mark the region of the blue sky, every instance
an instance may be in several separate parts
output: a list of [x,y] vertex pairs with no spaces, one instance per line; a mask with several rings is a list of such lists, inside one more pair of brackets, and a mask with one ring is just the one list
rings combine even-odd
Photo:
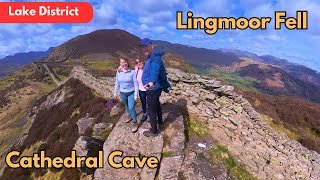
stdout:
[[[66,25],[48,24],[0,24],[0,58],[19,52],[23,52],[45,50],[50,47],[59,45],[68,40],[78,35],[88,33],[98,29],[110,29],[117,28],[125,30],[140,37],[148,37],[152,39],[157,39],[199,47],[214,49],[223,48],[234,48],[251,52],[261,55],[268,54],[287,59],[288,61],[299,63],[320,71],[320,5],[320,1],[316,0],[298,0],[294,1],[282,0],[200,0],[196,1],[184,0],[95,0],[88,0],[94,6],[94,18],[89,24],[70,24]],[[266,17],[264,16],[274,17],[274,11],[287,11],[287,16],[295,16],[296,10],[307,10],[309,17],[309,29],[304,31],[298,30],[274,30],[274,20],[268,25],[268,30],[220,30],[214,35],[207,35],[201,30],[176,30],[176,11],[183,11],[184,16],[188,10],[193,12],[194,16],[213,17],[225,16],[228,17]]]

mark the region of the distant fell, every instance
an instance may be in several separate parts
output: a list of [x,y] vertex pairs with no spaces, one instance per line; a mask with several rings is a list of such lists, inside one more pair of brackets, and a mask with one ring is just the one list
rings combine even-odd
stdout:
[[188,63],[192,65],[197,64],[197,65],[202,64],[202,65],[209,64],[228,66],[232,64],[232,63],[236,63],[241,61],[237,56],[222,52],[222,51],[218,50],[214,50],[202,48],[198,48],[190,46],[179,44],[173,44],[169,42],[157,40],[155,43],[159,49],[168,50],[170,50],[179,55],[182,56],[186,63]]

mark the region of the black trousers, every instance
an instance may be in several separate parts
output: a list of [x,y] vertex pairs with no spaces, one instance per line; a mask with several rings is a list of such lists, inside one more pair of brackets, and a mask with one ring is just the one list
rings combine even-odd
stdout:
[[146,91],[140,91],[139,89],[139,95],[142,106],[143,113],[145,114],[147,111],[146,107],[147,105],[146,99],[147,97]]
[[161,104],[159,100],[160,96],[161,96],[162,90],[160,87],[159,89],[153,90],[147,90],[147,108],[148,108],[147,112],[150,119],[151,129],[152,133],[156,134],[158,132],[157,125],[163,125],[162,114]]

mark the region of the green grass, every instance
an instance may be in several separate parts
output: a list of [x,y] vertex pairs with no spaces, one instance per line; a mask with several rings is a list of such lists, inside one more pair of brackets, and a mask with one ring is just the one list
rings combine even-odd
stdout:
[[99,136],[104,140],[106,140],[111,132],[112,130],[113,129],[109,129],[107,128],[103,130],[97,135]]
[[140,159],[144,157],[145,157],[147,156],[141,153],[139,153],[139,157]]
[[14,84],[15,80],[19,78],[17,77],[26,77],[26,78],[32,75],[33,71],[32,67],[25,67],[21,69],[20,69],[9,74],[5,76],[0,78],[0,90],[3,90],[9,87]]
[[307,132],[314,137],[318,138],[319,140],[320,138],[320,132],[313,128],[307,128]]
[[50,75],[46,72],[45,74],[46,74],[42,81],[43,82],[47,84],[55,84],[53,80]]
[[[67,76],[57,73],[57,72],[59,68],[57,67],[52,68],[53,71],[56,76],[62,81],[64,81],[67,77]],[[70,66],[70,68],[71,68],[71,67]]]
[[215,69],[207,70],[199,70],[198,68],[198,73],[200,73],[204,75],[212,76],[222,81],[226,82],[231,85],[239,88],[242,90],[246,91],[259,92],[259,90],[254,87],[255,84],[259,82],[258,81],[252,78],[247,77],[245,78],[240,77],[236,74],[223,72],[223,71]]
[[184,63],[182,64],[183,68],[184,69],[189,73],[195,74],[196,73],[196,69],[190,65],[188,64]]
[[88,67],[91,69],[98,70],[99,70],[116,69],[118,66],[118,62],[113,60],[101,60],[97,61],[90,61],[86,62]]
[[170,157],[172,154],[170,151],[163,151],[162,154],[162,158]]
[[266,115],[262,114],[262,120],[264,120],[269,125],[273,128],[278,131],[286,134],[290,139],[295,140],[299,139],[300,135],[294,131],[285,127],[281,122],[276,122],[270,117]]
[[13,85],[15,79],[16,78],[11,75],[9,75],[2,77],[0,80],[0,90],[3,90],[11,86],[12,85]]
[[94,96],[97,97],[107,100],[108,99],[99,93],[95,91],[94,93],[93,91]]
[[239,180],[250,180],[257,179],[251,175],[244,167],[238,164],[237,163],[235,159],[229,154],[228,149],[224,146],[219,145],[215,147],[209,149],[209,153],[211,157],[211,160],[215,163],[223,161],[227,169],[227,173],[230,177],[230,175]]
[[55,73],[60,80],[63,81],[68,77],[60,74]]
[[204,136],[208,135],[208,131],[204,123],[193,119],[189,119],[191,120],[187,121],[188,128],[187,130],[187,134],[189,137],[196,136],[204,137]]
[[73,112],[71,116],[70,115],[70,119],[71,119],[76,115],[80,114],[80,108],[76,108]]

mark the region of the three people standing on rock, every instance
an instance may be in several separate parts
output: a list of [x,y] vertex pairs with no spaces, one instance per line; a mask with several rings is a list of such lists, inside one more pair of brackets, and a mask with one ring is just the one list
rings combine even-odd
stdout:
[[[129,78],[124,79],[118,78],[128,71],[126,64],[122,64],[120,59],[120,66],[117,72],[115,90],[114,94],[117,98],[117,92],[120,86],[120,93],[122,101],[125,104],[127,112],[128,112],[131,118],[127,122],[133,121],[134,124],[136,124],[136,119],[135,102],[132,109],[132,99],[137,100],[136,94],[138,94],[138,90],[136,90],[136,85],[139,90],[139,94],[142,105],[143,113],[144,113],[141,122],[147,119],[146,112],[150,121],[151,127],[150,131],[143,132],[146,137],[157,136],[158,132],[164,128],[164,125],[162,117],[162,113],[161,104],[159,99],[163,90],[168,93],[171,86],[167,79],[166,71],[164,64],[162,60],[163,51],[153,49],[155,46],[150,39],[145,38],[141,40],[140,45],[141,49],[143,53],[147,58],[144,66],[141,58],[137,58],[136,61],[137,65],[135,69],[134,76],[135,77],[127,75]],[[134,88],[133,98],[127,98],[130,99],[130,104],[125,97],[130,97],[125,95],[124,90],[133,92]],[[138,130],[138,126],[134,125],[132,132],[136,132]],[[125,90],[127,86],[128,88],[130,90]],[[127,60],[127,64],[129,63]],[[128,87],[128,83],[130,86]]]

